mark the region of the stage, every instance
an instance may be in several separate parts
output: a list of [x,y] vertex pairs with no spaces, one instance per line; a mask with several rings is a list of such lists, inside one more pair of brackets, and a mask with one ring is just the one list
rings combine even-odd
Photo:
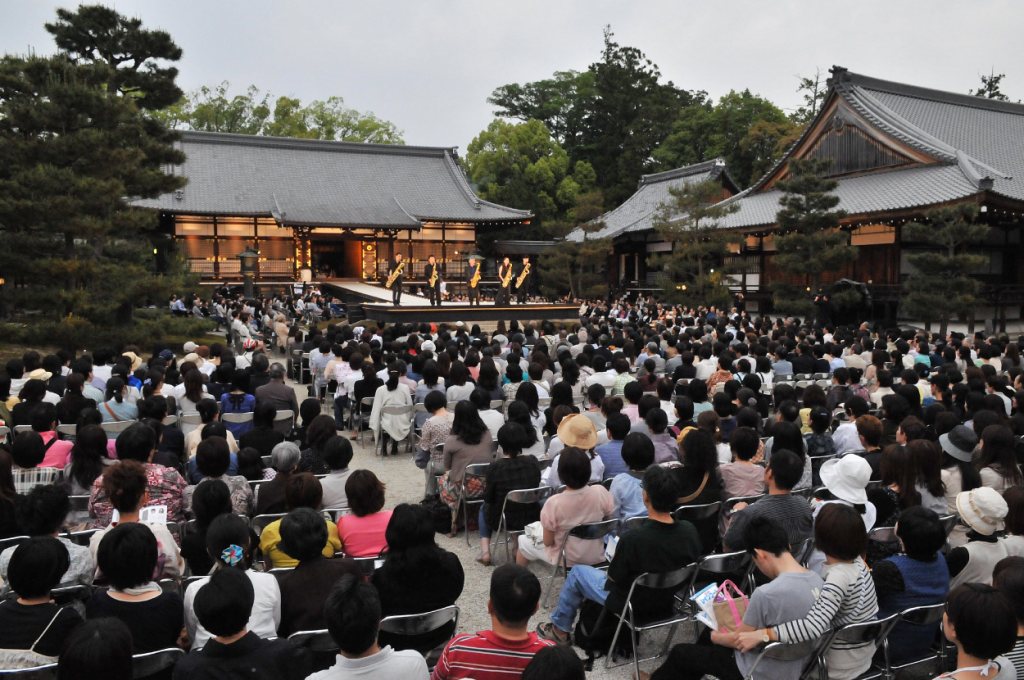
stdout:
[[350,318],[358,317],[385,323],[455,322],[460,321],[468,323],[493,323],[516,320],[521,322],[551,320],[579,321],[579,305],[532,303],[496,306],[493,301],[488,300],[477,306],[462,302],[443,302],[440,307],[431,307],[427,298],[404,291],[401,306],[394,306],[391,302],[391,292],[382,286],[354,280],[324,280],[316,283],[320,288],[335,295],[345,303]]

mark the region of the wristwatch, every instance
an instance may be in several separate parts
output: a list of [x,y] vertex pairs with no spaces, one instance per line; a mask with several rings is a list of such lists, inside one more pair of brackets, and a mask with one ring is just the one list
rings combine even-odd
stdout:
[[768,628],[766,628],[763,633],[761,641],[763,644],[767,644],[771,642],[771,639]]

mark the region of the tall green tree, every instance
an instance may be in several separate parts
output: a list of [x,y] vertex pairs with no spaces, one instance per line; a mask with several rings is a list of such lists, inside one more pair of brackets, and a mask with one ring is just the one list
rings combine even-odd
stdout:
[[162,65],[179,57],[181,52],[166,33],[146,29],[106,8],[85,6],[74,12],[59,9],[57,23],[48,25],[62,51],[51,57],[6,55],[0,61],[0,244],[0,271],[7,279],[6,294],[16,313],[37,309],[36,323],[52,323],[56,337],[65,338],[69,344],[86,341],[90,331],[129,321],[134,307],[149,300],[159,300],[182,284],[178,272],[158,271],[155,251],[168,246],[151,211],[131,207],[129,198],[153,197],[182,187],[184,179],[164,173],[164,166],[184,162],[184,156],[172,146],[174,135],[146,113],[181,96],[174,83],[175,69]]
[[578,194],[593,190],[596,179],[593,170],[587,162],[572,163],[566,151],[561,147],[541,121],[533,120],[517,124],[501,120],[495,120],[468,145],[466,157],[467,174],[482,198],[518,208],[531,210],[537,218],[528,233],[536,237],[551,236],[542,230],[548,223],[561,224],[569,220],[568,211],[575,207]]
[[945,336],[950,319],[955,315],[967,315],[976,303],[981,284],[973,274],[986,263],[986,256],[970,252],[970,245],[984,242],[990,230],[987,225],[977,223],[978,211],[972,204],[937,208],[927,213],[924,222],[915,222],[904,225],[903,234],[906,240],[923,243],[930,247],[928,251],[908,253],[907,258],[913,270],[905,284],[905,296],[902,301],[904,316],[925,320],[929,330],[932,319],[940,322],[940,336]]
[[392,123],[379,118],[372,113],[366,113],[347,107],[341,97],[330,97],[325,100],[314,100],[304,105],[300,99],[280,96],[271,103],[271,95],[260,91],[255,85],[250,85],[244,93],[229,95],[230,83],[224,81],[213,87],[205,86],[179,99],[171,106],[155,115],[169,128],[257,135],[280,136],[312,139],[389,144],[404,144],[401,131]]
[[652,169],[651,154],[669,132],[679,109],[704,100],[706,93],[688,91],[677,87],[670,81],[663,81],[659,68],[638,49],[618,44],[610,28],[605,28],[602,56],[583,72],[559,71],[552,78],[525,84],[508,84],[495,89],[488,101],[497,106],[496,116],[522,120],[541,120],[564,147],[572,162],[586,161],[595,169],[598,185],[609,205],[617,204],[634,192],[639,176]]
[[671,198],[659,208],[654,224],[656,232],[666,242],[673,246],[670,252],[649,256],[648,263],[652,268],[660,270],[657,280],[666,299],[687,305],[710,305],[727,307],[731,300],[728,273],[725,266],[728,249],[727,237],[721,226],[721,220],[738,209],[736,204],[722,204],[723,190],[720,182],[708,180],[703,182],[687,183],[669,190]]
[[981,85],[978,89],[969,91],[970,94],[979,97],[1004,101],[1008,101],[1009,97],[1004,94],[1001,90],[1001,82],[1006,75],[1002,73],[996,74],[993,68],[988,75],[982,74],[980,77]]
[[773,166],[799,131],[799,127],[787,118],[783,111],[767,100],[752,93],[747,89],[740,92],[731,91],[714,103],[705,101],[680,109],[672,125],[671,131],[652,154],[661,169],[671,169],[722,157],[726,160],[731,175],[742,186],[748,185]]
[[786,279],[773,283],[773,303],[777,312],[805,316],[811,313],[813,306],[809,293],[823,282],[823,273],[840,270],[857,259],[857,249],[849,244],[848,235],[839,229],[840,220],[846,215],[845,211],[836,208],[840,200],[832,193],[838,183],[824,176],[829,166],[829,160],[794,159],[790,163],[788,176],[776,186],[783,194],[779,201],[781,207],[777,214],[778,230],[775,237],[776,251],[772,261]]
[[[577,194],[575,205],[567,214],[567,220],[549,225],[547,231],[550,236],[559,240],[557,247],[545,251],[541,256],[538,269],[540,290],[546,296],[553,299],[606,299],[608,294],[607,263],[612,244],[611,238],[598,237],[597,233],[606,225],[596,218],[602,213],[603,198],[597,189]],[[566,233],[579,227],[584,237],[579,241],[565,240]]]

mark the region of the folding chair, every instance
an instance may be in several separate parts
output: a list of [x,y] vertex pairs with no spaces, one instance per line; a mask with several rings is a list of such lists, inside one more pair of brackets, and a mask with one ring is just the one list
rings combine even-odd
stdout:
[[7,440],[9,436],[11,431],[9,427],[5,426],[0,426],[0,442],[3,442]]
[[[410,435],[405,438],[406,450],[410,451],[412,447],[412,441],[411,436],[414,429],[412,425],[415,417],[415,405],[388,405],[381,408],[381,417],[388,416],[407,416],[410,423]],[[381,437],[379,442],[380,455],[384,455],[383,446],[383,437]]]
[[163,578],[158,581],[158,584],[163,592],[181,594],[180,584],[176,579],[170,578]]
[[733,509],[738,503],[743,502],[749,505],[754,503],[766,495],[767,494],[758,494],[760,495],[733,497],[727,499],[724,503],[725,516],[731,515],[734,511]]
[[291,431],[294,425],[295,416],[295,412],[289,409],[285,409],[277,411],[277,413],[273,422],[273,429],[286,435]]
[[[678,624],[692,620],[688,615],[675,614],[669,617],[646,621],[638,621],[632,605],[632,597],[637,588],[641,587],[668,591],[683,588],[691,582],[697,570],[697,564],[691,564],[675,570],[659,573],[645,573],[638,576],[632,582],[622,612],[610,612],[618,620],[607,655],[605,664],[606,668],[613,668],[612,662],[619,636],[624,626],[629,630],[632,642],[634,671],[634,677],[639,677],[639,663],[664,655],[668,650]],[[673,626],[667,636],[661,653],[652,657],[640,658],[639,643],[640,633],[666,626]]]
[[[898,621],[899,614],[893,614],[885,618],[846,625],[833,630],[827,637],[826,641],[816,649],[815,658],[819,680],[828,680],[827,656],[830,649],[839,642],[855,646],[873,644],[876,648],[884,644],[885,639]],[[858,676],[857,680],[872,680],[885,678],[885,670],[872,666],[868,671]],[[805,669],[804,677],[810,677],[811,668]]]
[[452,627],[453,634],[457,630],[460,611],[458,606],[453,605],[427,612],[414,614],[389,616],[382,619],[378,631],[392,636],[390,643],[395,650],[414,649],[425,657],[432,651],[433,647],[424,649],[410,644],[403,645],[401,641],[393,638],[422,636],[442,629],[448,626]]
[[99,529],[86,529],[86,530],[67,532],[63,537],[74,543],[88,548],[92,537]]
[[319,630],[299,631],[287,636],[288,643],[294,646],[307,649],[314,658],[313,671],[324,670],[333,664],[339,648],[326,629]]
[[496,544],[503,531],[506,560],[512,559],[509,544],[513,537],[522,534],[524,530],[509,530],[506,521],[506,512],[510,503],[514,505],[538,505],[552,495],[553,489],[547,486],[509,491],[506,495],[502,505],[499,523],[491,543]]
[[239,424],[252,424],[254,415],[251,411],[247,413],[223,413],[221,416],[221,420],[226,423]]
[[173,426],[177,425],[178,421],[178,416],[174,415],[168,415],[162,420],[162,424],[166,427]]
[[30,539],[30,536],[24,535],[20,536],[16,536],[0,539],[0,552],[2,552],[6,549],[16,547],[22,543]]
[[883,647],[886,678],[894,678],[898,672],[910,668],[930,662],[936,663],[935,672],[941,672],[944,668],[946,645],[939,627],[946,607],[944,603],[933,604],[909,608],[898,613],[898,621],[892,630],[901,625],[925,627],[932,626],[935,634],[939,641],[938,648],[926,656],[896,665],[892,665],[888,636],[883,642]]
[[57,605],[62,606],[68,605],[77,602],[83,605],[91,599],[93,592],[93,588],[91,585],[79,584],[74,585],[53,588],[50,594],[51,598]]
[[32,430],[32,425],[15,425],[13,430],[15,436]]
[[839,454],[827,454],[829,455],[813,456],[808,457],[811,463],[812,477],[812,485],[821,485],[820,470],[823,464],[829,460],[836,458]]
[[[61,437],[67,440],[75,441],[77,430],[77,424],[58,424],[56,431]],[[2,440],[2,435],[0,435],[0,440]]]
[[682,505],[675,509],[672,514],[676,521],[687,521],[691,523],[695,523],[709,520],[717,516],[721,509],[722,504],[719,500],[715,502],[695,505]]
[[0,669],[0,678],[16,678],[19,680],[56,680],[57,676],[57,662],[34,667],[18,669]]
[[126,430],[138,421],[114,421],[110,422],[104,422],[100,423],[100,427],[107,433],[108,437],[115,438],[117,435]]
[[473,478],[486,479],[486,473],[491,463],[477,463],[468,465],[465,469],[462,482],[460,486],[459,504],[463,513],[467,547],[470,545],[469,514],[469,505],[481,505],[484,504],[483,495],[472,497],[467,496],[466,483],[468,479]]
[[743,680],[754,680],[757,667],[763,659],[787,662],[802,660],[807,660],[809,664],[815,651],[824,642],[826,635],[814,639],[795,643],[774,642],[763,647],[749,671]]
[[588,541],[603,541],[604,537],[614,532],[619,526],[619,519],[610,519],[597,522],[580,524],[567,531],[559,548],[559,555],[553,567],[544,597],[543,604],[547,607],[551,596],[554,582],[560,567],[567,576],[569,570],[566,555],[566,549],[569,539]]
[[620,520],[620,525],[617,534],[620,536],[637,527],[649,518],[645,515],[630,517]]
[[350,419],[353,429],[358,428],[359,444],[363,444],[365,430],[363,429],[364,424],[368,423],[373,404],[373,397],[364,397],[359,401],[358,408],[350,410]]
[[250,526],[257,536],[260,536],[264,528],[275,521],[282,519],[285,515],[285,513],[275,513],[271,514],[263,514],[254,516],[250,521]]
[[815,548],[814,540],[813,536],[807,538],[795,545],[791,546],[790,551],[793,556],[802,566],[806,566]]
[[178,420],[180,429],[185,437],[193,430],[202,427],[202,420],[198,413],[192,413],[188,414],[183,414]]

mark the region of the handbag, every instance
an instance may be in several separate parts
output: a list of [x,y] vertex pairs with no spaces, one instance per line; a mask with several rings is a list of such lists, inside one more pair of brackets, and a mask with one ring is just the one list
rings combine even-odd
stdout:
[[714,612],[719,631],[734,632],[742,625],[744,616],[749,603],[748,599],[736,585],[733,581],[726,579],[717,589],[713,603]]

